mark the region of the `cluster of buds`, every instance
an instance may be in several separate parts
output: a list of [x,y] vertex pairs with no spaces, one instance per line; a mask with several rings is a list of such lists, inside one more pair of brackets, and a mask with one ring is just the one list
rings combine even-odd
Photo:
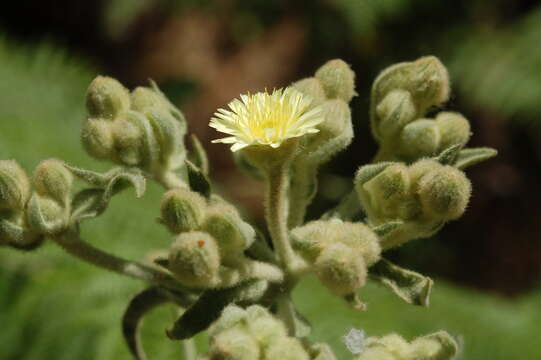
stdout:
[[89,86],[87,96],[87,107],[89,115],[84,124],[81,137],[83,145],[89,154],[98,159],[108,160],[121,165],[132,167],[137,167],[151,174],[160,181],[171,177],[171,173],[179,169],[184,163],[186,155],[184,144],[184,136],[186,132],[186,122],[181,112],[173,106],[152,82],[152,88],[146,87],[138,87],[130,93],[126,88],[115,79],[99,76]]
[[44,235],[53,235],[62,231],[67,227],[70,215],[71,192],[73,176],[65,167],[62,161],[54,159],[50,159],[41,162],[36,168],[31,181],[23,169],[13,160],[0,160],[0,205],[1,209],[0,222],[0,244],[9,245],[22,249],[31,249],[40,244]]
[[199,358],[199,360],[252,360],[256,359],[267,360],[281,359],[286,360],[308,360],[312,359],[311,355],[303,346],[297,338],[288,336],[284,324],[263,307],[256,305],[251,306],[245,309],[232,305],[225,308],[219,320],[209,329],[210,341],[209,353]]
[[457,145],[463,147],[470,138],[470,124],[461,114],[450,112],[443,112],[437,115],[435,119],[424,118],[430,108],[443,105],[448,99],[450,91],[449,78],[446,69],[436,57],[424,57],[412,62],[401,63],[390,67],[381,73],[374,83],[372,90],[371,109],[371,124],[374,137],[381,146],[376,161],[405,161],[410,162],[422,157],[432,156],[452,146]]
[[402,163],[385,162],[361,167],[356,174],[355,183],[355,188],[370,225],[377,226],[396,221],[403,223],[399,227],[382,238],[382,245],[384,249],[399,245],[409,240],[428,237],[438,231],[445,222],[459,218],[464,213],[471,194],[471,184],[463,172],[449,165],[443,165],[435,160],[427,159],[422,159],[408,166]]
[[366,282],[368,268],[377,262],[380,258],[381,250],[378,238],[369,227],[362,223],[343,222],[337,219],[327,221],[322,220],[310,222],[303,226],[292,230],[291,237],[294,248],[310,265],[309,269],[315,273],[323,284],[335,294],[339,296],[347,296],[355,294]]
[[330,160],[333,156],[346,148],[351,142],[354,135],[350,108],[349,103],[356,94],[355,89],[355,74],[343,60],[335,59],[328,62],[318,69],[313,77],[306,78],[293,83],[293,87],[312,99],[312,106],[321,108],[323,121],[317,125],[318,132],[305,136],[301,140],[302,150],[294,161],[292,166],[291,189],[290,194],[292,206],[289,220],[290,226],[297,226],[302,223],[305,215],[306,208],[313,199],[317,190],[317,172],[319,167]]
[[446,332],[442,331],[436,333],[417,338],[409,343],[400,336],[396,334],[390,334],[380,338],[374,337],[367,338],[364,342],[364,351],[354,360],[449,360],[454,358],[458,350],[458,346],[455,340]]
[[178,188],[166,192],[162,201],[161,210],[161,221],[176,238],[170,248],[166,266],[180,282],[187,286],[202,288],[212,288],[224,286],[227,281],[237,273],[246,271],[253,262],[245,257],[244,252],[253,242],[255,238],[255,231],[248,223],[244,222],[236,209],[219,197],[213,196],[208,200],[196,192],[183,188]]

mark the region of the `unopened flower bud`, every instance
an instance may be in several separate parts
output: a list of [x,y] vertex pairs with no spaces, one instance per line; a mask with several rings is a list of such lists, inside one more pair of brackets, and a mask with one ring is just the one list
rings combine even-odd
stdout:
[[363,257],[346,245],[339,243],[334,243],[324,248],[314,264],[315,271],[321,282],[334,293],[339,296],[343,296],[353,294],[364,285],[366,281],[367,271]]
[[88,89],[87,96],[87,108],[91,117],[113,119],[125,112],[128,111],[130,105],[129,92],[121,83],[111,77],[98,76],[93,80]]
[[312,100],[311,106],[314,107],[323,103],[327,98],[321,82],[317,79],[313,77],[309,77],[311,78],[306,78],[298,81],[292,84],[292,87],[304,94],[310,97]]
[[280,338],[287,337],[287,332],[283,323],[272,315],[268,310],[261,306],[254,305],[247,308],[247,312],[246,323],[250,333],[258,342],[261,345],[265,347]]
[[110,159],[112,155],[114,143],[111,127],[111,123],[102,119],[97,119],[89,118],[84,122],[81,134],[81,141],[86,151],[92,156],[98,159]]
[[297,338],[289,337],[281,337],[274,342],[269,345],[265,350],[265,354],[262,360],[274,360],[278,359],[285,360],[310,360],[310,357]]
[[343,100],[348,104],[356,94],[355,89],[355,73],[351,70],[350,66],[340,59],[335,59],[329,61],[316,71],[315,76],[321,83],[328,98],[339,98]]
[[411,186],[408,168],[403,164],[397,163],[389,166],[373,178],[363,184],[356,184],[356,189],[365,208],[370,218],[374,218],[383,217],[393,219],[401,219],[410,217],[415,210],[411,206],[410,186]]
[[183,232],[195,230],[199,228],[205,215],[206,203],[205,199],[199,194],[191,190],[180,188],[176,188],[165,193],[161,205],[161,222],[166,225],[171,232],[177,234]]
[[225,261],[234,260],[247,248],[251,245],[255,237],[255,232],[250,225],[244,222],[234,207],[224,203],[211,205],[208,209],[201,228],[213,236],[219,244],[220,252]]
[[445,331],[440,331],[433,334],[427,335],[416,339],[411,343],[412,353],[412,359],[444,360],[450,360],[454,358],[458,350],[458,345],[454,339]]
[[390,138],[397,135],[403,128],[405,126],[416,118],[417,112],[411,95],[408,91],[402,90],[396,90],[389,92],[385,97],[375,108],[375,114],[372,115],[372,127],[375,138],[380,142],[386,138]]
[[158,108],[162,108],[166,105],[162,96],[154,91],[153,89],[146,87],[136,87],[130,95],[131,99],[131,105],[133,110],[140,112],[146,115],[150,110]]
[[27,224],[29,225],[30,229],[37,233],[42,234],[54,235],[64,230],[67,224],[69,215],[66,208],[65,208],[58,202],[52,198],[38,195],[37,193],[34,193],[29,200],[26,212]]
[[118,119],[113,123],[112,132],[115,143],[114,147],[117,152],[117,157],[121,163],[131,166],[139,165],[144,161],[143,146],[143,130],[135,123],[127,119]]
[[304,257],[310,262],[314,262],[324,249],[332,244],[340,243],[349,247],[351,251],[363,257],[366,264],[370,266],[379,260],[381,251],[378,238],[375,234],[369,227],[362,223],[343,222],[339,220],[324,221],[319,219],[318,221],[313,221],[301,227],[292,230],[291,235],[294,248]]
[[0,160],[0,210],[20,211],[24,209],[26,203],[30,195],[30,182],[25,172],[15,160]]
[[186,232],[177,236],[175,241],[170,248],[168,268],[175,276],[180,281],[187,286],[202,287],[211,287],[216,284],[220,266],[220,256],[218,246],[213,237],[206,233],[202,232]]
[[260,348],[255,339],[244,331],[243,329],[235,328],[234,328],[223,331],[212,338],[210,348],[209,356],[210,360],[252,360],[260,358]]
[[444,103],[449,99],[450,89],[450,84],[448,71],[438,58],[430,56],[420,58],[413,63],[410,72],[410,83],[409,88],[416,103],[420,114],[424,114],[426,110],[433,106],[438,106]]
[[357,357],[353,360],[397,360],[397,359],[394,355],[384,348],[382,347],[373,347],[365,350]]
[[427,119],[419,119],[408,124],[404,127],[401,133],[399,146],[401,155],[403,155],[407,158],[414,159],[433,155],[437,153],[440,145],[440,140],[441,140],[439,128],[433,120]]
[[462,171],[450,166],[441,166],[440,168],[429,172],[420,179],[418,184],[417,191],[424,213],[430,216],[434,216],[443,220],[451,220],[456,219],[463,214],[469,201],[471,193],[471,184]]
[[458,145],[465,146],[471,135],[470,125],[467,119],[458,113],[448,112],[440,112],[435,119],[436,123],[441,135],[440,151],[444,150],[454,145]]
[[41,162],[34,171],[33,178],[33,184],[37,193],[43,196],[52,198],[63,206],[66,206],[69,200],[73,182],[73,175],[64,165],[63,161],[56,159],[49,159]]

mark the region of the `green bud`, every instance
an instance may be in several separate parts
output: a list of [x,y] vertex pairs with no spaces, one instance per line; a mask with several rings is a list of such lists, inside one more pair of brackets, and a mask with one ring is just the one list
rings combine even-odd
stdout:
[[339,220],[324,221],[323,219],[317,221],[313,221],[301,227],[293,229],[291,233],[292,243],[294,247],[303,257],[310,262],[314,262],[324,249],[333,244],[340,243],[349,247],[351,251],[363,257],[366,264],[370,266],[380,259],[381,250],[377,236],[369,227],[362,223],[343,222]]
[[450,360],[454,358],[458,351],[458,345],[454,339],[449,334],[444,331],[439,331],[439,332],[415,339],[411,344],[413,354],[412,359],[442,360]]
[[410,159],[414,159],[426,156],[431,156],[437,153],[440,146],[440,142],[441,138],[439,128],[433,120],[427,119],[420,119],[407,124],[402,131],[400,137],[400,153]]
[[37,233],[42,234],[54,235],[64,230],[67,225],[69,215],[66,208],[60,205],[57,201],[52,198],[40,196],[36,193],[34,193],[29,200],[26,211],[27,223],[30,229]]
[[6,210],[19,212],[23,210],[30,196],[30,182],[25,172],[15,160],[0,160],[0,211]]
[[185,155],[184,146],[184,136],[186,131],[184,122],[176,119],[170,110],[170,103],[159,93],[150,88],[142,87],[138,87],[131,93],[132,105],[132,109],[141,113],[148,119],[152,127],[155,136],[160,147],[160,155],[162,163],[168,168],[177,168],[183,163]]
[[381,102],[376,105],[375,112],[372,117],[372,128],[374,136],[380,142],[387,138],[391,138],[399,134],[403,127],[415,119],[417,115],[417,112],[411,95],[408,91],[402,90],[394,90],[385,96]]
[[218,246],[213,237],[206,233],[202,232],[186,232],[177,236],[175,241],[170,248],[169,259],[169,269],[179,281],[188,286],[200,287],[207,288],[215,286],[218,282],[218,278],[220,266],[220,256]]
[[97,76],[89,86],[87,93],[87,108],[91,117],[112,119],[129,110],[130,104],[129,91],[119,82],[111,77]]
[[311,78],[306,78],[298,81],[292,84],[293,87],[302,93],[308,96],[312,99],[312,106],[316,106],[321,104],[327,99],[322,85],[320,81],[313,77],[309,77]]
[[129,166],[134,166],[139,165],[144,161],[143,146],[143,130],[135,123],[127,119],[116,119],[112,127],[112,132],[114,140],[114,145],[118,159],[120,162]]
[[81,141],[86,151],[92,156],[97,159],[110,159],[112,155],[114,143],[111,127],[111,123],[106,121],[107,120],[89,118],[84,122],[81,134]]
[[261,306],[254,305],[247,308],[247,314],[246,323],[250,333],[258,342],[261,345],[265,347],[280,338],[287,337],[287,331],[283,323],[272,315],[268,310]]
[[346,245],[339,243],[333,243],[323,249],[321,253],[314,263],[314,269],[321,282],[335,294],[339,296],[343,296],[353,294],[366,283],[367,269],[363,257]]
[[33,175],[33,184],[36,192],[42,196],[49,197],[53,199],[64,206],[67,206],[70,197],[73,181],[73,175],[64,165],[63,161],[56,159],[49,159],[41,162],[36,168]]
[[209,356],[210,360],[252,360],[260,358],[260,350],[259,346],[254,338],[248,334],[243,329],[235,328],[234,328],[223,331],[212,338],[210,347]]
[[274,360],[278,359],[283,360],[310,360],[310,357],[299,341],[298,339],[290,337],[281,337],[272,343],[265,349],[264,360]]
[[423,114],[431,107],[440,105],[444,103],[449,99],[450,89],[450,84],[448,71],[438,58],[430,56],[420,58],[413,63],[410,71],[411,75],[409,88],[412,95],[418,108],[419,114]]
[[366,211],[368,216],[372,220],[380,218],[389,219],[402,219],[411,217],[415,214],[416,210],[412,202],[410,191],[411,184],[408,169],[404,164],[396,163],[387,167],[377,175],[362,185],[356,183],[356,190]]
[[437,116],[435,121],[441,135],[441,140],[439,150],[441,151],[455,145],[465,146],[471,135],[471,131],[469,121],[460,114],[451,112],[440,112]]
[[429,172],[419,180],[417,191],[424,213],[428,216],[432,216],[446,220],[451,220],[456,219],[463,214],[469,201],[471,193],[471,184],[462,171],[450,166],[441,166],[440,168]]
[[335,59],[329,61],[316,71],[315,76],[321,83],[328,98],[337,98],[341,99],[347,103],[349,103],[356,94],[355,89],[355,73],[351,70],[350,66],[340,59]]
[[213,236],[218,242],[221,256],[223,257],[225,262],[235,261],[242,253],[246,249],[251,245],[255,238],[255,232],[251,226],[243,221],[234,207],[224,203],[217,203],[210,206],[207,211],[206,215],[201,228]]
[[333,99],[326,101],[321,105],[325,120],[318,125],[319,132],[307,138],[303,145],[304,149],[302,153],[303,157],[299,157],[299,161],[303,161],[308,158],[311,163],[321,164],[327,161],[334,155],[347,147],[353,138],[353,128],[351,118],[351,112],[349,107],[342,99]]
[[171,232],[175,234],[188,231],[197,230],[200,226],[205,215],[206,205],[205,199],[199,194],[188,189],[176,188],[165,193],[161,205],[161,222],[166,225]]

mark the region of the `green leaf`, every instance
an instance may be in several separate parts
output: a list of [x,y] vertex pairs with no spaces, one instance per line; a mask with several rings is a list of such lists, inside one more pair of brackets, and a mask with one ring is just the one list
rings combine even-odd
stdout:
[[390,221],[381,225],[372,228],[372,229],[376,234],[378,237],[383,238],[387,235],[398,229],[400,226],[404,224],[404,222],[402,221],[396,220],[398,221]]
[[140,326],[143,318],[146,314],[156,307],[168,301],[168,297],[163,294],[159,288],[155,287],[151,287],[137,294],[129,303],[122,320],[122,329],[124,338],[130,351],[136,360],[146,360],[147,357],[141,343],[139,334],[140,330]]
[[429,300],[433,283],[432,279],[410,270],[404,269],[384,259],[383,259],[370,268],[370,274],[371,278],[387,287],[399,297],[406,302],[413,305],[425,306],[429,306]]
[[188,174],[188,179],[191,190],[198,192],[206,198],[210,198],[211,192],[211,186],[208,178],[198,167],[188,160],[185,160],[186,167]]
[[256,280],[258,281],[250,281],[231,288],[223,289],[212,289],[205,292],[200,296],[196,303],[186,310],[174,324],[172,328],[166,331],[168,337],[173,340],[179,340],[191,338],[200,332],[206,330],[213,322],[219,318],[224,308],[230,304],[235,303],[247,305],[259,300],[266,290],[268,285],[266,281]]
[[209,172],[209,162],[208,157],[204,148],[199,140],[195,134],[191,135],[192,146],[192,150],[191,155],[193,154],[193,163],[207,176]]
[[459,153],[462,147],[462,145],[458,144],[456,144],[442,151],[435,159],[437,161],[443,165],[454,165],[459,155]]
[[464,169],[470,166],[481,162],[489,159],[497,155],[497,150],[491,148],[485,147],[479,148],[473,148],[461,150],[455,163],[455,167],[459,169]]
[[89,184],[96,186],[96,188],[85,189],[76,194],[72,201],[72,208],[71,221],[73,222],[96,217],[103,213],[107,208],[112,197],[116,194],[130,186],[134,187],[136,195],[139,199],[144,193],[146,188],[146,179],[138,169],[115,168],[103,174],[98,173],[88,170],[67,166],[67,167],[73,174]]

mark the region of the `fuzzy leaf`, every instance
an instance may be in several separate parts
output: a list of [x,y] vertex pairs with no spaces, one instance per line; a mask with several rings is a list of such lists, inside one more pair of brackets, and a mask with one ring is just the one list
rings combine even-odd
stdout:
[[195,134],[191,135],[192,146],[193,162],[202,172],[203,174],[208,175],[209,169],[209,162],[208,157],[206,151],[202,145],[200,141]]
[[479,148],[473,148],[461,150],[455,163],[455,167],[462,170],[470,166],[484,161],[496,156],[497,154],[497,150],[491,148],[485,147]]
[[434,159],[444,165],[454,165],[459,155],[460,151],[462,147],[460,144],[456,144],[444,150]]
[[168,337],[173,340],[179,340],[191,338],[200,332],[206,329],[216,320],[217,320],[226,306],[232,303],[250,304],[255,302],[263,295],[267,288],[267,282],[259,280],[247,282],[231,288],[223,289],[212,289],[205,292],[200,296],[196,303],[186,310],[174,324],[172,328],[166,331]]
[[99,215],[105,211],[113,195],[118,193],[131,185],[135,188],[136,197],[140,197],[144,194],[146,187],[146,180],[139,170],[135,169],[130,169],[116,168],[104,174],[101,174],[87,170],[72,167],[68,167],[72,172],[76,176],[96,187],[97,188],[84,189],[75,195],[72,202],[72,212],[71,217],[72,221],[78,221],[95,217]]
[[371,229],[376,233],[378,237],[382,238],[389,234],[390,234],[404,224],[404,222],[402,221],[396,220],[398,221],[390,221],[381,225],[377,226]]
[[139,335],[140,327],[143,317],[150,311],[156,307],[168,301],[168,298],[163,294],[159,288],[151,287],[137,294],[129,303],[122,320],[122,329],[124,338],[130,351],[136,360],[146,360],[147,358],[141,343]]
[[190,187],[192,190],[197,192],[204,196],[205,198],[209,198],[211,194],[211,186],[208,177],[198,167],[188,160],[185,160],[186,167],[188,174],[188,179]]
[[429,300],[433,283],[432,279],[410,270],[404,269],[384,259],[383,259],[370,268],[370,275],[372,279],[391,289],[395,294],[406,302],[413,305],[425,306],[429,306]]

